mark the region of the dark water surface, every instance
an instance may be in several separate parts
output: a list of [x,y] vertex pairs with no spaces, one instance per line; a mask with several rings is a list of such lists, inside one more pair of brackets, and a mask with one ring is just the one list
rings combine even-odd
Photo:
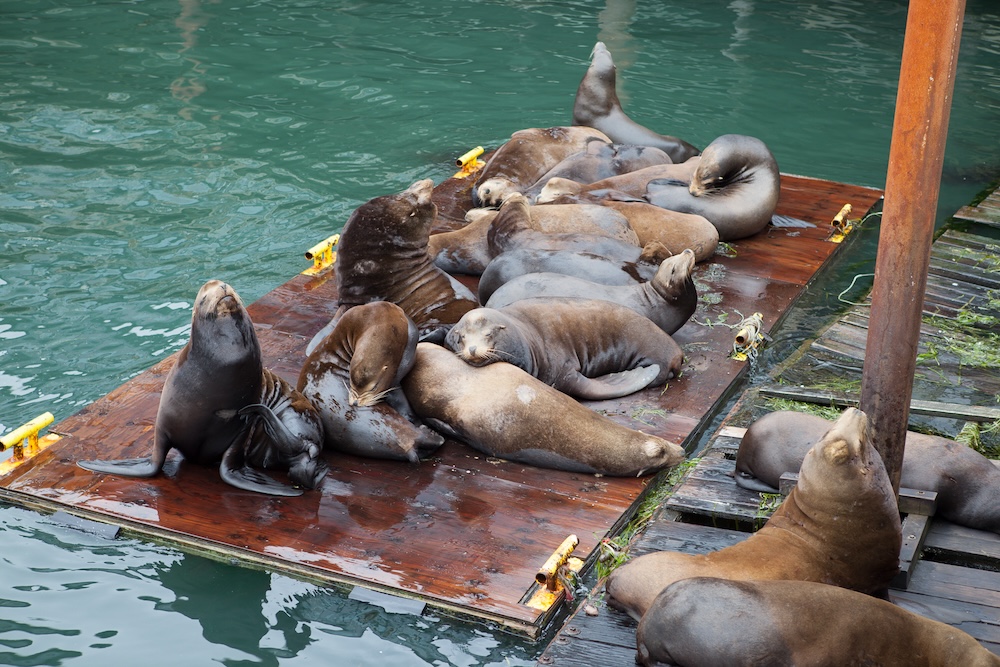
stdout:
[[[396,2],[173,0],[21,0],[0,5],[0,433],[48,410],[62,420],[185,344],[194,294],[209,277],[227,280],[250,303],[307,266],[302,251],[337,230],[359,203],[429,177],[439,182],[451,174],[454,157],[477,145],[496,147],[517,129],[569,124],[573,99],[595,41],[606,41],[619,67],[619,97],[634,120],[703,146],[722,133],[754,134],[770,145],[783,171],[873,186],[884,184],[906,3],[886,1],[576,2],[439,0]],[[0,665],[140,664],[531,665],[542,646],[441,617],[395,615],[287,577],[223,565],[142,541],[105,539],[66,528],[35,512],[0,506]],[[969,0],[940,203],[942,214],[952,213],[1000,173],[1000,13],[992,1]],[[834,284],[813,297],[818,318],[855,274],[871,271],[871,246],[841,264]]]

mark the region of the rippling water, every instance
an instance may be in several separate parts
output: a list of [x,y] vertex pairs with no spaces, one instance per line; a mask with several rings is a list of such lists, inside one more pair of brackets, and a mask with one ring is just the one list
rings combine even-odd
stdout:
[[[338,229],[357,204],[429,177],[438,182],[451,174],[453,158],[478,144],[494,147],[519,128],[566,124],[594,41],[606,41],[619,67],[619,96],[633,119],[702,146],[724,132],[750,133],[767,141],[784,171],[880,187],[884,182],[906,3],[882,0],[825,2],[543,2],[429,0],[421,3],[298,1],[278,3],[183,0],[67,1],[25,0],[0,7],[0,433],[48,409],[62,419],[184,345],[193,296],[206,278],[224,278],[251,302],[305,267],[302,251]],[[158,651],[171,663],[276,664],[294,659],[303,664],[531,664],[541,647],[443,618],[399,616],[278,575],[230,567],[136,540],[109,541],[66,528],[37,513],[2,506],[0,517],[0,664],[149,664]],[[992,2],[973,0],[968,3],[940,205],[942,216],[960,207],[1000,172],[1000,15]],[[842,262],[826,292],[811,295],[817,311],[797,324],[806,332],[856,274],[870,271],[873,240]]]

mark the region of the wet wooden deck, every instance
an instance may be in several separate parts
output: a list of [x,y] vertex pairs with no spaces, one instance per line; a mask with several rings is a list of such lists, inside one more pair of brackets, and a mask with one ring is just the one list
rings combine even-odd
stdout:
[[[330,585],[356,586],[414,599],[452,613],[489,621],[535,637],[551,614],[524,605],[539,567],[570,533],[580,538],[575,556],[590,558],[601,538],[624,525],[649,481],[564,473],[490,459],[457,442],[448,442],[433,458],[416,465],[329,454],[330,472],[320,489],[292,499],[266,497],[234,489],[221,482],[215,469],[182,463],[174,451],[160,478],[138,480],[91,473],[74,465],[78,459],[142,457],[150,452],[159,393],[174,359],[172,355],[52,428],[62,439],[0,478],[0,499],[45,511],[63,510],[75,516],[119,525],[136,534],[211,556],[271,569]],[[650,389],[624,399],[589,404],[620,423],[691,445],[721,402],[735,389],[746,364],[729,358],[734,330],[711,322],[737,323],[740,314],[763,313],[765,332],[771,329],[839,245],[827,241],[830,221],[847,202],[859,216],[879,201],[879,190],[785,175],[778,212],[816,224],[813,228],[769,229],[755,237],[732,244],[733,252],[698,266],[695,275],[703,300],[694,319],[674,336],[687,353],[683,376],[665,390]],[[304,357],[304,346],[335,310],[337,291],[332,271],[315,277],[298,275],[249,306],[267,366],[294,384]],[[443,218],[460,218],[471,182],[448,180],[435,194]]]
[[[774,382],[747,390],[709,440],[697,463],[672,492],[642,535],[631,545],[633,556],[657,550],[703,553],[724,547],[748,537],[770,514],[765,497],[737,486],[733,480],[736,453],[743,430],[764,413],[783,407],[772,402],[776,398],[839,406],[856,405],[865,345],[868,300],[850,309],[770,372]],[[992,422],[1000,418],[994,399],[1000,390],[996,366],[980,366],[980,359],[966,353],[986,343],[997,351],[995,318],[1000,318],[1000,301],[996,300],[1000,264],[992,238],[947,230],[934,244],[920,340],[921,358],[914,386],[912,421],[932,420],[936,428],[949,428],[953,438],[965,422]],[[906,505],[921,494],[902,492],[904,542],[900,557],[901,572],[889,597],[904,608],[961,628],[1000,655],[1000,535],[969,529],[921,513],[920,508]],[[600,664],[625,667],[634,664],[636,623],[626,615],[604,605],[599,584],[590,597],[597,616],[587,616],[582,604],[543,653],[538,664],[567,666]]]

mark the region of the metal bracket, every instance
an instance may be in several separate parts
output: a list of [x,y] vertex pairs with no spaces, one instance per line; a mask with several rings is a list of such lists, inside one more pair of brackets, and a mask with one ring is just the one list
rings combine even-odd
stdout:
[[848,203],[844,205],[831,222],[832,231],[826,241],[837,243],[841,243],[855,228],[859,220],[850,220],[846,217],[852,212],[852,205]]
[[313,265],[301,273],[305,275],[315,276],[331,267],[336,262],[337,254],[335,247],[339,244],[340,234],[338,233],[332,235],[308,249],[304,254],[306,259],[313,261]]
[[50,446],[60,439],[59,435],[50,433],[39,439],[39,431],[55,421],[51,412],[46,412],[0,438],[0,452],[12,449],[12,456],[0,463],[0,476],[4,475]]
[[485,152],[483,146],[477,146],[456,159],[456,165],[461,169],[453,175],[453,178],[462,179],[478,171],[485,163],[477,158]]
[[579,543],[579,538],[575,535],[569,535],[546,561],[535,576],[535,584],[531,587],[526,595],[527,601],[523,603],[529,607],[543,611],[549,610],[560,598],[565,591],[568,598],[572,599],[572,591],[567,591],[565,583],[567,571],[575,575],[583,568],[584,560],[570,556]]

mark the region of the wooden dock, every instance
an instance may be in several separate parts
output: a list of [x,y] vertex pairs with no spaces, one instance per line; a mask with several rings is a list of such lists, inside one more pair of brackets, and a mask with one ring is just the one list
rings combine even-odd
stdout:
[[[865,343],[868,301],[853,307],[811,341],[807,341],[769,374],[774,383],[747,390],[725,418],[693,467],[654,516],[645,532],[633,542],[630,553],[635,556],[660,549],[703,554],[738,542],[763,525],[778,500],[737,487],[733,479],[736,453],[743,430],[762,414],[787,406],[774,403],[779,399],[839,406],[857,405]],[[1000,416],[995,397],[1000,393],[997,365],[981,348],[1000,354],[995,332],[1000,305],[996,290],[1000,287],[1000,258],[994,239],[947,230],[933,246],[911,420],[951,429],[952,438],[965,423],[995,422]],[[1000,654],[1000,535],[961,527],[908,508],[903,497],[904,525],[899,575],[889,598],[904,608],[961,628],[995,653]],[[538,664],[559,666],[590,665],[628,666],[635,663],[635,623],[625,614],[605,606],[600,583],[591,594],[589,616],[582,604],[542,654]]]
[[[517,632],[536,637],[560,604],[542,610],[524,604],[534,589],[537,569],[570,533],[580,537],[575,555],[592,562],[599,540],[623,527],[650,481],[558,472],[488,458],[462,444],[449,441],[432,458],[417,465],[328,454],[330,472],[319,489],[297,498],[274,498],[241,491],[222,483],[216,470],[181,462],[174,451],[161,477],[134,479],[92,473],[75,466],[79,459],[139,457],[150,453],[160,389],[175,359],[173,355],[51,428],[61,438],[33,457],[0,472],[0,499],[47,512],[61,510],[74,516],[124,527],[128,532],[213,557],[274,570],[328,585],[363,588],[416,600],[452,614],[490,621]],[[718,407],[737,388],[747,363],[731,359],[733,328],[741,314],[762,313],[765,332],[771,330],[839,245],[828,241],[831,219],[849,202],[858,217],[880,201],[880,190],[784,175],[778,213],[813,223],[815,227],[771,228],[698,266],[694,275],[703,301],[694,319],[675,335],[687,355],[682,377],[667,386],[647,390],[620,400],[588,404],[618,422],[691,446]],[[332,271],[315,276],[298,275],[249,306],[262,348],[265,366],[295,384],[308,341],[335,311],[337,289]],[[435,190],[443,227],[452,227],[470,202],[468,181],[449,180]]]

